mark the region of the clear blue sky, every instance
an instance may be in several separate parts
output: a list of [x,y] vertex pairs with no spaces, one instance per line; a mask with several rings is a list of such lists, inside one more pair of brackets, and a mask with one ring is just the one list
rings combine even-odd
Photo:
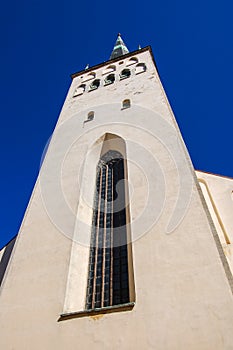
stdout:
[[162,81],[175,114],[195,167],[202,170],[233,177],[232,149],[233,141],[233,91],[232,87],[233,75],[233,24],[232,20],[233,4],[230,0],[217,1],[213,0],[200,1],[170,0],[141,2],[137,0],[124,2],[57,0],[13,0],[2,4],[0,17],[1,49],[0,63],[1,77],[1,111],[0,146],[1,158],[0,187],[0,248],[17,233],[39,170],[40,160],[43,149],[52,132],[70,84],[70,74],[83,69],[88,62],[91,66],[108,60],[118,32],[122,32],[122,36],[130,51],[137,49],[139,44],[143,47],[151,44]]

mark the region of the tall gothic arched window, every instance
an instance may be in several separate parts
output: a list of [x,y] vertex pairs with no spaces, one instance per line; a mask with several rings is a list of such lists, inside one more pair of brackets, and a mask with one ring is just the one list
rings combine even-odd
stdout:
[[126,210],[125,181],[124,159],[121,153],[113,150],[108,150],[100,159],[97,167],[96,178],[96,184],[94,202],[89,265],[86,302],[86,309],[93,309],[106,307],[128,303],[130,299],[129,286],[129,275],[128,258]]

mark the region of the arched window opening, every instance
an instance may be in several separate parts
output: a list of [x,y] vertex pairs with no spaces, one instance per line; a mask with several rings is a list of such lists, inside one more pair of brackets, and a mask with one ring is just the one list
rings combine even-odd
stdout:
[[121,81],[123,79],[129,78],[131,74],[130,70],[128,69],[124,69],[120,74],[120,77]]
[[125,99],[122,103],[122,109],[126,109],[131,107],[131,103],[130,99]]
[[75,89],[73,96],[74,97],[78,96],[83,94],[86,88],[86,85],[85,84],[81,84],[80,86]]
[[100,83],[100,81],[101,80],[97,79],[95,80],[94,80],[90,86],[89,91],[95,90],[99,87]]
[[138,59],[135,57],[133,57],[129,59],[126,65],[126,66],[130,66],[134,64],[138,63]]
[[112,65],[108,67],[103,71],[102,75],[108,74],[114,72],[116,70],[116,66]]
[[95,72],[92,72],[83,77],[83,82],[84,82],[94,79],[96,76]]
[[107,84],[108,85],[113,84],[115,80],[115,75],[113,74],[111,74],[107,76],[104,82],[106,87]]
[[95,190],[90,251],[86,303],[86,310],[107,307],[129,303],[130,299],[130,286],[129,265],[129,245],[127,237],[126,191],[125,184],[125,161],[121,153],[115,150],[109,150],[101,157],[97,166],[96,175],[96,186]]
[[145,63],[138,63],[136,67],[135,74],[139,74],[145,72],[146,71],[146,67]]

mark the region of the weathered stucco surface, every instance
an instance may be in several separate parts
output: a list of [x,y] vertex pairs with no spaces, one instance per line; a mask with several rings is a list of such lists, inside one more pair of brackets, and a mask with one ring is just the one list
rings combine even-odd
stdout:
[[[82,82],[82,78],[78,76],[73,79],[46,157],[28,207],[1,290],[0,301],[0,348],[5,350],[92,349],[111,349],[212,350],[233,349],[233,305],[231,288],[223,265],[225,261],[214,238],[215,229],[208,217],[202,198],[195,181],[195,174],[158,76],[149,49],[134,54],[140,62],[146,63],[147,71],[135,76],[133,65],[131,77],[103,87],[103,66],[95,70],[97,78],[101,78],[101,86],[95,90],[73,98],[74,91]],[[58,322],[61,313],[83,311],[85,302],[85,292],[87,276],[88,242],[90,235],[91,209],[95,182],[95,171],[101,149],[101,141],[105,133],[116,134],[125,140],[129,183],[133,260],[136,300],[134,308],[130,311],[118,312],[92,317],[72,318]],[[170,234],[166,233],[168,224],[177,202],[181,182],[184,196],[189,193],[189,204],[186,208],[178,207],[176,215],[182,218]],[[117,77],[128,59],[122,58],[115,63]],[[125,99],[131,99],[131,107],[123,111],[121,102]],[[84,123],[90,110],[95,112],[94,120]],[[172,154],[176,148],[179,152],[175,160]],[[64,196],[59,198],[59,186],[61,186]]]
[[209,210],[218,234],[225,254],[230,267],[233,273],[233,244],[232,246],[233,238],[233,179],[219,175],[211,174],[199,171],[195,171],[198,179],[207,204]]

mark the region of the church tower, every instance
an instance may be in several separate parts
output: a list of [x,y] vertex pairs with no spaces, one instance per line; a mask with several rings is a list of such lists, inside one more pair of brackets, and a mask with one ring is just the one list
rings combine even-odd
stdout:
[[0,252],[0,310],[0,349],[35,350],[114,349],[200,350],[233,349],[232,331],[233,325],[232,275],[215,228],[199,185],[189,156],[159,77],[151,48],[147,47],[129,52],[119,33],[110,60],[72,75],[72,82],[56,126],[46,151],[37,181],[16,240]]

